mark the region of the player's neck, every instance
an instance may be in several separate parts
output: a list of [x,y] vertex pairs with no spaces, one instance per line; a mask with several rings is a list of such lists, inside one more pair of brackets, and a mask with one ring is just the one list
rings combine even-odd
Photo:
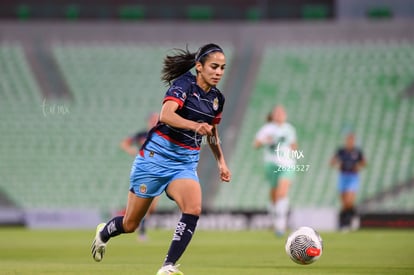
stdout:
[[199,77],[197,77],[197,81],[196,82],[199,87],[205,92],[207,93],[211,90],[212,86],[210,85],[202,79]]

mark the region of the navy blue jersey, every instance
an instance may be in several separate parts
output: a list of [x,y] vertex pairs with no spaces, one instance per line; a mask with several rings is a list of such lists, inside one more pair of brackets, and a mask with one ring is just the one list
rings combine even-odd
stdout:
[[[175,80],[171,86],[167,91],[163,101],[173,100],[178,103],[179,107],[176,113],[186,119],[198,122],[205,122],[211,125],[216,124],[220,122],[222,112],[225,99],[223,95],[216,87],[212,87],[208,93],[203,90],[196,84],[196,77],[191,72],[187,72]],[[157,147],[163,151],[163,153],[171,154],[175,151],[174,155],[181,154],[198,154],[200,147],[202,140],[202,136],[191,130],[187,130],[173,127],[163,123],[158,123],[152,130],[147,142],[145,148],[157,151]],[[176,145],[185,150],[181,150],[174,146],[168,145],[165,140]],[[158,137],[162,137],[165,141],[160,141]]]
[[129,138],[131,139],[133,144],[139,148],[140,148],[145,141],[147,137],[148,133],[147,131],[141,131],[136,133],[132,136]]
[[355,148],[351,150],[344,148],[339,148],[335,156],[340,162],[340,171],[350,173],[348,172],[354,173],[358,171],[357,167],[359,163],[363,161],[364,157],[362,152],[359,148]]

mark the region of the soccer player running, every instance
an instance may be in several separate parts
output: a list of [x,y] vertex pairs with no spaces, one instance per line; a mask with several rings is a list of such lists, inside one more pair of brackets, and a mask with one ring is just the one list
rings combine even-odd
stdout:
[[264,147],[264,161],[265,175],[270,187],[270,199],[269,214],[272,219],[274,229],[277,236],[282,236],[285,232],[287,228],[287,219],[289,207],[289,203],[288,192],[295,175],[295,170],[296,160],[292,151],[297,149],[296,134],[296,130],[291,124],[286,121],[287,115],[283,106],[278,105],[273,108],[266,124],[261,127],[257,133],[254,142],[254,148]]
[[[147,120],[147,125],[146,129],[138,132],[131,136],[127,137],[121,141],[120,146],[122,150],[134,157],[138,154],[139,150],[144,143],[150,130],[158,124],[159,115],[156,111],[148,115]],[[137,231],[138,235],[138,240],[143,241],[147,241],[147,234],[146,221],[149,216],[150,215],[155,212],[156,207],[159,199],[159,197],[155,197],[152,202],[150,207],[147,212],[146,216],[142,219]],[[118,212],[119,215],[124,215],[126,209],[121,210],[123,211]]]
[[[226,62],[225,56],[221,47],[215,44],[205,44],[196,53],[192,53],[187,50],[178,50],[172,55],[167,55],[164,60],[162,75],[162,80],[170,85],[164,98],[158,124],[150,132],[147,139],[133,163],[130,178],[130,186],[125,216],[119,216],[112,219],[105,224],[98,225],[96,234],[92,246],[92,255],[95,261],[102,261],[108,240],[123,233],[130,233],[135,230],[146,213],[153,199],[165,191],[168,197],[175,201],[182,213],[181,218],[178,223],[167,254],[161,268],[157,271],[157,275],[182,275],[176,264],[190,242],[195,231],[198,219],[201,213],[202,197],[201,188],[196,170],[198,164],[200,148],[203,136],[207,136],[207,141],[217,161],[219,175],[222,181],[229,182],[231,178],[231,173],[227,166],[220,144],[217,126],[220,121],[225,99],[216,86],[223,76]],[[195,66],[196,76],[189,71]]]
[[352,222],[356,215],[355,205],[356,193],[358,189],[360,180],[358,171],[366,165],[365,157],[361,149],[356,146],[355,141],[355,135],[352,133],[347,133],[345,140],[345,144],[337,150],[331,161],[331,165],[339,169],[340,173],[339,172],[338,186],[341,202],[341,210],[339,216],[339,228],[342,232],[351,229]]

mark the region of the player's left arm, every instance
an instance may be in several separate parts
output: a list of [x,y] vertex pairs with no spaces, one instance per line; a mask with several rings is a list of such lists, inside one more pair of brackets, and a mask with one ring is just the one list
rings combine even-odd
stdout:
[[221,180],[227,182],[231,181],[231,173],[228,167],[227,166],[224,156],[220,143],[221,143],[219,138],[218,129],[216,124],[214,124],[213,127],[212,131],[212,135],[207,136],[207,140],[210,148],[212,152],[216,159],[218,166]]

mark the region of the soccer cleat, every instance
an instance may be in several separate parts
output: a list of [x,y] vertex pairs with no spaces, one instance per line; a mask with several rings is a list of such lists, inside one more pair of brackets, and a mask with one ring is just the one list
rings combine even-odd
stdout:
[[180,265],[167,265],[162,267],[161,267],[158,271],[156,275],[183,275],[185,274],[178,270],[178,266]]
[[100,233],[103,229],[106,224],[104,223],[102,223],[98,225],[96,229],[96,234],[91,247],[91,252],[93,257],[95,261],[100,262],[103,258],[105,252],[106,244],[101,240]]

